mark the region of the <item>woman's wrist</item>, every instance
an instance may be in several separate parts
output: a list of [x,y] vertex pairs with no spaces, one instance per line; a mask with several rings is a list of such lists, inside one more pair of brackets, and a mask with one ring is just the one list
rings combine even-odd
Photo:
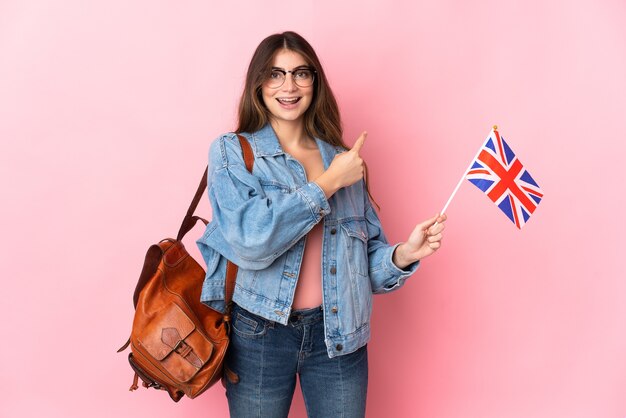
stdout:
[[321,175],[314,181],[323,191],[327,199],[331,197],[339,188],[336,184],[337,183],[332,177],[328,175],[326,171]]
[[406,251],[406,244],[401,242],[395,249],[392,258],[393,263],[400,269],[402,270],[417,260],[412,260],[407,256]]

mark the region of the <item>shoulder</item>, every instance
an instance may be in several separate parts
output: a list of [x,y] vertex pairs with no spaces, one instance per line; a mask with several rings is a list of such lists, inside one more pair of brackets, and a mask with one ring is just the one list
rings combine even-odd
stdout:
[[230,132],[221,135],[214,139],[211,144],[209,150],[209,164],[215,168],[221,167],[225,168],[232,165],[237,165],[244,164],[241,146],[238,139],[237,134]]

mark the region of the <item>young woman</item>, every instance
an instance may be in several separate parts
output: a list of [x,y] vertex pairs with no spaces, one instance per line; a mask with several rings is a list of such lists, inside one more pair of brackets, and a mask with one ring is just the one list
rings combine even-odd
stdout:
[[209,196],[213,211],[213,220],[198,243],[207,265],[207,276],[203,287],[202,300],[214,309],[223,310],[225,265],[227,258],[239,266],[233,301],[231,342],[225,365],[239,376],[239,383],[225,382],[231,417],[287,417],[298,375],[309,417],[363,417],[365,412],[368,372],[366,345],[370,337],[370,320],[373,293],[384,293],[398,289],[417,268],[420,260],[430,255],[440,247],[446,216],[435,216],[417,225],[405,242],[391,246],[387,242],[364,180],[364,163],[359,154],[367,135],[364,131],[351,149],[344,143],[338,107],[319,60],[309,43],[293,31],[265,38],[256,49],[249,66],[239,109],[238,133],[246,137],[252,147],[255,159],[252,173],[247,172],[236,133],[225,134],[212,143],[209,155]]

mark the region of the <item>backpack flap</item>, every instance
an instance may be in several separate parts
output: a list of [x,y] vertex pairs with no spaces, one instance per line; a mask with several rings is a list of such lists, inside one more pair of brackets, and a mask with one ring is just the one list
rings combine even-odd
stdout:
[[180,382],[186,382],[193,378],[204,364],[209,360],[213,351],[213,344],[201,333],[197,330],[193,321],[178,305],[172,303],[167,305],[160,311],[154,317],[138,336],[138,342],[147,352],[174,379]]

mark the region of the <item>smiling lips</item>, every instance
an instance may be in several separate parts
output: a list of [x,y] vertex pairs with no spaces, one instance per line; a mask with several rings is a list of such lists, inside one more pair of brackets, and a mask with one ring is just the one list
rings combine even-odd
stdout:
[[291,98],[277,98],[276,100],[284,107],[292,107],[297,103],[300,101],[301,97],[295,97]]

